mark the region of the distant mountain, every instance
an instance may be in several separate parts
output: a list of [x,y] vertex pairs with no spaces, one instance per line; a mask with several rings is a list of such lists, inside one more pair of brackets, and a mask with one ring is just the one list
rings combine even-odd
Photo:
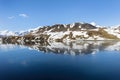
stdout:
[[6,31],[0,32],[0,35],[5,36],[22,36],[24,37],[15,38],[17,39],[13,38],[11,38],[19,41],[23,40],[21,41],[45,41],[52,42],[50,41],[61,42],[75,41],[86,40],[120,40],[120,26],[110,27],[98,26],[94,23],[88,24],[90,23],[81,23],[77,22],[79,23],[65,24],[57,24],[50,26],[48,26],[38,27],[34,29],[30,29],[26,31],[16,32]]
[[0,37],[7,36],[7,37],[12,36],[23,36],[31,32],[36,30],[37,29],[39,28],[33,28],[35,29],[31,29],[24,31],[19,31],[15,32],[7,30],[0,31]]
[[8,36],[6,37],[13,36],[23,36],[29,34],[29,33],[34,31],[40,28],[40,25],[39,27],[32,29],[25,30],[21,31],[17,31],[13,32],[14,31],[4,30],[0,31],[0,37],[3,36],[1,37],[5,36],[3,37]]
[[0,31],[0,36],[16,36],[16,34],[14,32],[6,30],[2,31]]

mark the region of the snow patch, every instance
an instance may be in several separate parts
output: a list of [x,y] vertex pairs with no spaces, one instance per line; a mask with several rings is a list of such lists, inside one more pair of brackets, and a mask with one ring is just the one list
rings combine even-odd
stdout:
[[94,22],[89,23],[94,26],[96,26],[96,23]]

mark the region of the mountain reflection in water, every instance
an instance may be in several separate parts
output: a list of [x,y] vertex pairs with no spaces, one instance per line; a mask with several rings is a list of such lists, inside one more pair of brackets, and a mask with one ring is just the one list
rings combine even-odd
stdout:
[[18,45],[23,47],[27,47],[28,49],[35,50],[46,53],[62,54],[76,55],[91,54],[96,54],[97,52],[106,50],[109,51],[120,51],[120,42],[118,41],[82,41],[78,42],[66,42],[68,43],[55,42],[49,43],[51,42],[47,43],[49,42],[20,42],[22,43],[15,42],[9,43],[11,42],[7,43],[9,42],[1,42],[0,49],[4,49],[2,48],[7,49],[14,48],[15,45]]
[[120,53],[120,42],[114,41],[82,41],[78,42],[70,42],[64,43],[56,42],[52,43],[44,42],[20,42],[22,43],[14,42],[1,42],[0,47],[0,80],[120,80]]

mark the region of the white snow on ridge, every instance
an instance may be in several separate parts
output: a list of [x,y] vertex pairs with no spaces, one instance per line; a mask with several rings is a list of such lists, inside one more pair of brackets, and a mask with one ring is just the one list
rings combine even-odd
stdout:
[[39,27],[31,29],[19,31],[12,32],[14,31],[4,30],[0,31],[0,36],[22,36],[32,31],[36,32],[35,31],[37,32],[37,29],[38,31],[41,26],[39,26]]
[[112,28],[103,29],[106,31],[110,34],[111,34],[118,37],[119,39],[120,37],[120,30],[118,29]]
[[74,23],[70,25],[70,28],[73,28],[75,25],[75,23]]
[[0,35],[3,36],[11,36],[11,35],[15,36],[16,34],[11,31],[5,30],[4,31],[0,31]]
[[89,23],[94,26],[96,26],[96,23],[94,22]]
[[38,26],[38,27],[31,29],[25,30],[29,32],[38,30],[41,26]]
[[[95,40],[93,39],[100,40],[104,40],[106,39],[99,37],[101,36],[95,36],[91,37],[87,34],[87,30],[82,28],[81,27],[80,25],[79,28],[81,28],[81,31],[70,31],[68,27],[68,30],[64,32],[60,31],[62,32],[50,32],[55,29],[53,28],[51,28],[51,29],[47,31],[47,27],[46,30],[42,33],[45,34],[50,35],[50,39],[54,39],[53,40],[62,38],[63,36],[71,34],[69,33],[72,32],[73,36],[74,37],[79,36],[83,36],[83,37],[87,39],[85,40]],[[0,36],[22,36],[30,32],[32,32],[33,35],[37,35],[39,33],[37,33],[39,30],[41,26],[38,26],[37,28],[25,30],[25,31],[14,32],[6,30],[2,31],[0,31]],[[120,25],[114,26],[115,27],[111,26],[113,27],[107,27],[105,28],[101,26],[95,24],[97,23],[94,22],[89,23],[94,26],[99,27],[96,29],[90,29],[90,31],[98,31],[100,27],[101,28],[104,28],[104,30],[110,34],[117,36],[119,39],[120,37],[120,26],[119,28]],[[75,25],[75,23],[72,23],[70,26],[70,28],[73,28]],[[67,28],[67,24],[64,24],[64,27]],[[68,38],[69,37],[66,37],[66,41]],[[60,28],[58,25],[58,30]]]
[[29,32],[26,31],[14,32],[6,30],[2,31],[0,31],[0,35],[3,36],[21,36],[27,34]]

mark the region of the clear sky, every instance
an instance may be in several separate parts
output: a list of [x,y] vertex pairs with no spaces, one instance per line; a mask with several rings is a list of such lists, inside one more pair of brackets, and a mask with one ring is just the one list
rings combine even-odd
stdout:
[[120,0],[0,0],[0,30],[11,30],[13,31],[26,30],[30,28],[34,28],[39,26],[56,24],[59,23],[64,23],[62,24],[77,22],[95,22],[100,25],[110,26],[112,25],[116,25],[120,24]]

